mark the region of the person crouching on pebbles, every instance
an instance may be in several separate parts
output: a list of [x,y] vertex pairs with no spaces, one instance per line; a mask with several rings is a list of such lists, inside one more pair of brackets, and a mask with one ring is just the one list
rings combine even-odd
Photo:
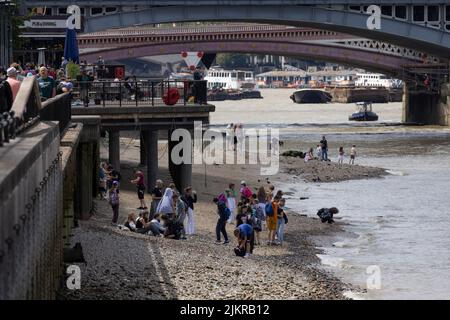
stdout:
[[246,223],[243,223],[238,227],[234,230],[234,234],[237,238],[238,240],[238,246],[234,249],[237,256],[242,256],[245,258],[249,257],[253,252],[254,242],[254,232],[252,226]]
[[331,207],[333,208],[323,208],[319,210],[318,210],[317,214],[321,220],[322,223],[328,222],[330,224],[334,223],[333,215],[339,213],[339,210],[335,207]]

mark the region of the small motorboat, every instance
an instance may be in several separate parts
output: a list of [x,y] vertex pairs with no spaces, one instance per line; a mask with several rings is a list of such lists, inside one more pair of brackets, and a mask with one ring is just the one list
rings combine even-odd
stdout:
[[359,102],[355,104],[358,106],[358,111],[349,116],[349,120],[352,121],[377,121],[378,119],[378,115],[374,112],[372,110],[372,103],[370,102]]
[[317,89],[303,89],[297,91],[293,93],[290,97],[295,103],[326,103],[331,101],[332,99],[331,95],[327,92],[323,90]]

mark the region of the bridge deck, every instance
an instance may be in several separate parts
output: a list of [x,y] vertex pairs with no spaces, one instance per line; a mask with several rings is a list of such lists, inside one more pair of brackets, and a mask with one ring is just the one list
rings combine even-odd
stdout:
[[192,128],[195,121],[200,121],[204,124],[209,124],[209,113],[215,111],[215,106],[209,104],[207,105],[193,105],[185,106],[181,105],[169,106],[128,106],[108,105],[104,107],[100,106],[91,107],[72,107],[72,115],[77,116],[89,116],[98,115],[101,119],[101,125],[103,129],[130,130],[157,129],[184,128]]

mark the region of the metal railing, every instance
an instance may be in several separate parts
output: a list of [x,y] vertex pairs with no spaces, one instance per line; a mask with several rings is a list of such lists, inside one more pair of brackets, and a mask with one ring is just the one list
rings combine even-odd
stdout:
[[109,81],[99,80],[97,81],[74,81],[73,100],[73,106],[82,105],[86,107],[90,105],[107,107],[112,106],[160,106],[168,104],[164,100],[164,96],[175,89],[178,93],[178,100],[173,104],[177,105],[198,104],[207,104],[207,81],[203,80],[194,81],[170,80],[162,80],[156,81],[152,80],[132,81]]

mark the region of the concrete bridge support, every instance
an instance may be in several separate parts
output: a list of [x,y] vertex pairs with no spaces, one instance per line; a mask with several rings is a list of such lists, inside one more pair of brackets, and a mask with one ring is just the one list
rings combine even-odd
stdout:
[[141,132],[141,163],[142,161],[142,156],[144,156],[145,163],[147,167],[147,192],[150,193],[152,189],[155,185],[158,174],[158,130],[146,130]]
[[[184,188],[191,185],[192,181],[192,152],[190,155],[191,163],[187,163],[175,164],[172,160],[172,151],[175,146],[180,142],[178,141],[171,141],[171,138],[173,130],[171,128],[168,132],[168,152],[169,170],[173,180],[177,188],[181,192],[183,192]],[[183,150],[180,154],[181,157],[183,157]],[[191,140],[192,138],[192,132],[191,134]]]
[[441,86],[440,91],[441,92],[429,91],[425,89],[419,90],[413,90],[405,84],[404,91],[402,121],[406,123],[417,123],[429,125],[435,125],[450,126],[450,83],[446,83]]
[[75,198],[75,220],[80,219],[89,219],[93,210],[93,198],[97,196],[99,176],[98,177],[99,159],[99,145],[98,143],[100,135],[100,118],[95,116],[74,116],[72,120],[83,124],[83,129],[77,151],[77,163],[77,176]]
[[108,131],[109,133],[109,162],[116,170],[120,170],[120,132],[121,131],[112,129]]

